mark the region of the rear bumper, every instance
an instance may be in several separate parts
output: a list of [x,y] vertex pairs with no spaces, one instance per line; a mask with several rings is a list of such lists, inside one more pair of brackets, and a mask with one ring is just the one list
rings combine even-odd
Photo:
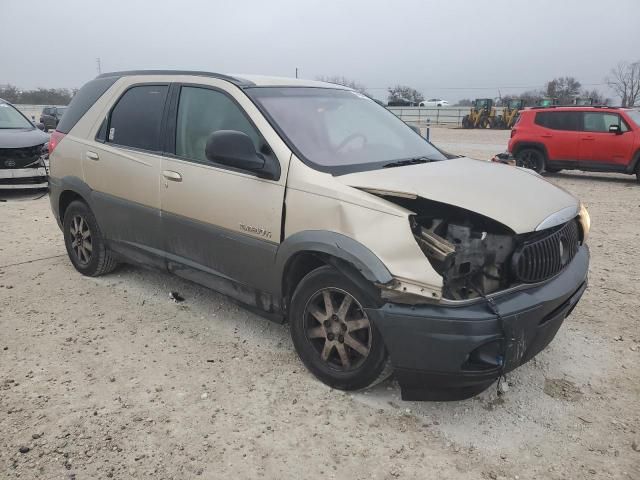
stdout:
[[26,168],[0,169],[0,190],[15,189],[45,189],[48,187],[47,172],[45,167],[36,167],[34,168]]
[[507,341],[505,359],[500,356],[500,347],[504,337],[497,318],[484,301],[464,306],[413,306],[397,304],[387,304],[379,309],[368,309],[367,313],[382,334],[405,400],[455,400],[468,398],[484,390],[499,377],[502,364],[507,372],[530,360],[552,341],[565,318],[570,314],[586,289],[589,258],[588,248],[583,245],[571,263],[562,273],[544,284],[496,297],[495,302],[504,320]]

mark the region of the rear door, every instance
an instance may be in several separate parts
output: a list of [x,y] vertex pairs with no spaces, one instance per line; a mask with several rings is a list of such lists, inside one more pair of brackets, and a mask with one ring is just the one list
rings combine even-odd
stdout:
[[107,115],[98,132],[96,140],[85,146],[83,165],[85,180],[93,191],[93,207],[105,236],[114,243],[114,248],[143,263],[150,262],[165,265],[161,259],[162,239],[160,231],[160,201],[161,133],[165,106],[169,85],[161,83],[143,83],[126,87]]
[[[161,190],[162,224],[169,269],[177,274],[205,284],[236,297],[242,289],[229,290],[231,283],[238,283],[270,293],[276,287],[271,280],[275,254],[280,241],[286,176],[290,153],[253,104],[238,88],[221,80],[212,80],[210,85],[178,84],[174,86],[169,124],[173,124],[171,134],[167,137],[166,156],[162,161],[162,185]],[[208,136],[216,130],[232,130],[244,132],[253,140],[256,150],[277,160],[280,164],[281,174],[277,180],[261,179],[252,173],[213,163],[206,159],[205,148]],[[255,303],[255,298],[242,299],[248,303]]]
[[[606,169],[610,167],[615,170],[624,170],[630,161],[634,143],[634,136],[627,123],[618,113],[596,111],[583,113],[583,126],[581,134],[580,153],[580,162],[584,167]],[[608,128],[612,125],[618,125],[621,129],[622,134],[610,133]]]
[[578,151],[580,134],[579,130],[580,120],[580,112],[558,111],[547,111],[543,112],[537,112],[534,121],[540,128],[540,140],[546,147],[549,161],[578,162]]

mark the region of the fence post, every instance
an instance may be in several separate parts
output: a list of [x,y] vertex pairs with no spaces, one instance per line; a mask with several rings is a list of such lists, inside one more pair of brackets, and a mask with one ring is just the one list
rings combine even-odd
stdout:
[[426,140],[429,141],[430,141],[430,119],[427,119],[426,137]]

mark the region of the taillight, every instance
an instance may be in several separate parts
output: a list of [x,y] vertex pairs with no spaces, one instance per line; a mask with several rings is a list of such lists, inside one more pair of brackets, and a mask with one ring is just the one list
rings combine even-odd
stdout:
[[54,130],[50,136],[49,143],[49,155],[51,155],[59,143],[65,136],[67,134]]
[[516,133],[516,129],[514,128],[513,127],[510,134],[510,138],[513,138],[514,137]]

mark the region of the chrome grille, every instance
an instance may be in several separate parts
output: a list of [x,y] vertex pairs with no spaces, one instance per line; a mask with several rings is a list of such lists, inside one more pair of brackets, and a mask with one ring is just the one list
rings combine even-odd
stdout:
[[578,226],[576,221],[572,220],[560,228],[555,230],[544,236],[527,241],[516,249],[512,258],[512,271],[517,280],[527,283],[535,283],[552,277],[564,269],[571,261],[578,251],[580,242]]

